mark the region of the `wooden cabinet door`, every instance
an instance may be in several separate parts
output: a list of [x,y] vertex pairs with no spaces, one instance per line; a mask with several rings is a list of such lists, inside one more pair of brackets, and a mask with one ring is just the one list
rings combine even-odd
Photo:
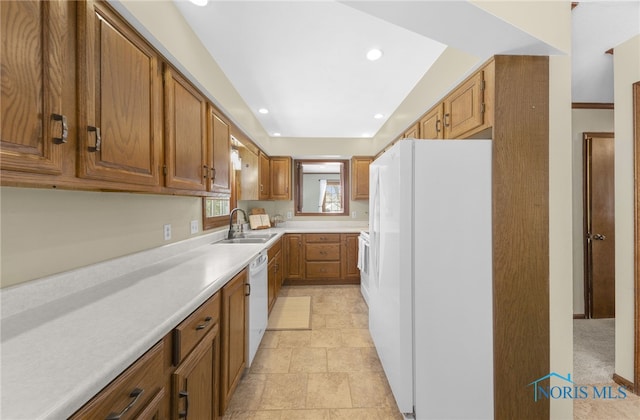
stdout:
[[259,154],[259,200],[266,200],[270,199],[270,160],[268,156],[261,152]]
[[221,383],[220,416],[224,414],[233,393],[239,382],[246,363],[247,341],[246,291],[247,275],[246,269],[237,275],[224,286],[222,290],[223,305],[222,312],[222,340]]
[[240,156],[242,160],[242,169],[240,172],[238,194],[238,200],[258,200],[259,196],[259,186],[260,182],[259,178],[258,157],[259,155],[245,148],[240,148]]
[[282,265],[283,257],[283,252],[277,252],[275,259],[276,263],[275,264],[275,292],[274,303],[276,301],[283,282],[283,263]]
[[357,266],[358,258],[358,240],[359,234],[341,234],[341,258],[342,268],[341,277],[345,280],[349,279],[352,280],[360,279],[360,272]]
[[182,418],[193,419],[214,420],[218,418],[218,406],[219,396],[218,392],[219,340],[219,325],[216,324],[176,369],[172,375],[173,400],[172,418],[176,420]]
[[63,110],[64,81],[64,67],[66,63],[66,27],[70,24],[65,2],[20,1],[0,1],[0,37],[2,44],[0,51],[1,72],[0,123],[0,159],[2,169],[51,174],[61,174],[62,168],[63,152],[76,153],[66,146],[65,124],[71,110]]
[[444,138],[453,139],[460,138],[467,132],[483,125],[484,110],[483,101],[483,72],[479,71],[476,75],[461,85],[445,98],[444,103]]
[[277,286],[276,285],[277,276],[276,275],[277,264],[275,259],[269,261],[268,266],[268,311],[270,312],[275,302],[277,294],[276,293]]
[[270,173],[271,183],[270,198],[276,200],[291,200],[291,168],[292,162],[290,157],[270,157]]
[[428,139],[441,139],[444,137],[443,116],[443,104],[441,103],[434,108],[426,114],[424,116],[420,121],[420,126],[421,138]]
[[286,234],[284,237],[285,256],[284,261],[284,279],[300,279],[304,278],[304,261],[303,238],[303,234]]
[[372,157],[360,157],[354,156],[352,159],[352,200],[369,200],[369,166],[372,161]]
[[414,125],[406,130],[402,137],[403,138],[416,138],[416,139],[420,138],[420,130],[419,132],[420,126],[418,122]]
[[206,120],[206,100],[192,85],[173,69],[166,65],[164,77],[165,101],[165,179],[166,187],[202,191],[206,190],[209,173],[206,160],[207,147]]
[[79,154],[78,177],[114,181],[128,184],[159,185],[159,178],[162,131],[162,80],[157,55],[153,49],[104,3],[95,1],[78,2],[78,88]]
[[209,115],[210,139],[209,143],[211,150],[209,160],[210,174],[210,178],[209,190],[211,191],[230,194],[231,190],[231,151],[230,128],[228,123],[210,107]]

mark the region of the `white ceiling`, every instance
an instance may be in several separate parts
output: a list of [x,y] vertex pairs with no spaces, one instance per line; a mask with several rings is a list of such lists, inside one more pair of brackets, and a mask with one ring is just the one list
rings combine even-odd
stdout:
[[[466,1],[234,1],[212,0],[204,8],[183,0],[175,0],[179,10],[270,136],[328,138],[350,138],[373,137],[448,45],[474,55],[481,62],[495,54],[516,54],[553,55],[561,52]],[[640,32],[640,1],[582,2],[573,12],[573,102],[613,102],[612,58],[603,52]],[[380,60],[372,62],[365,58],[366,52],[375,46],[384,52]],[[259,108],[268,108],[268,114],[258,113]],[[374,114],[382,114],[383,118],[375,119]]]
[[640,1],[581,1],[572,12],[573,23],[572,28],[572,102],[587,102],[614,103],[613,84],[613,56],[604,52],[640,33]]

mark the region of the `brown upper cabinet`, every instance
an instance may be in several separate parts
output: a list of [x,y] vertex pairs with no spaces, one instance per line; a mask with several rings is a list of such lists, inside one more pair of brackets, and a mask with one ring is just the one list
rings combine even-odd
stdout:
[[292,161],[290,157],[270,157],[270,198],[274,200],[291,200],[291,171]]
[[117,15],[102,2],[78,2],[78,130],[79,150],[78,177],[119,182],[128,184],[159,185],[159,178],[162,132],[162,79],[158,54]]
[[426,114],[420,121],[420,131],[424,139],[444,139],[443,114],[444,105],[440,103]]
[[270,199],[270,178],[271,180],[270,171],[270,160],[268,156],[261,151],[259,153],[259,177],[258,175],[259,183],[259,189],[258,200],[266,200]]
[[402,136],[402,138],[420,138],[420,124],[416,123],[405,131]]
[[469,137],[491,126],[491,120],[488,116],[487,98],[485,98],[485,78],[490,75],[491,63],[482,70],[478,71],[449,94],[444,99],[429,110],[419,121],[420,131],[420,138],[427,139],[452,139]]
[[370,157],[354,156],[351,161],[352,171],[352,193],[351,200],[369,200],[369,167],[373,159]]
[[65,61],[67,29],[70,23],[67,5],[62,2],[18,1],[4,2],[0,3],[0,25],[2,44],[0,51],[0,61],[2,65],[0,158],[3,169],[56,175],[62,172],[63,150],[69,149],[67,143],[68,131],[67,120],[73,111],[63,107],[63,95],[70,90],[64,82],[63,67],[58,64]]
[[207,138],[206,127],[206,114],[207,104],[205,98],[187,81],[178,73],[166,64],[164,77],[165,101],[165,172],[166,186],[172,188],[205,191],[207,187],[209,172],[206,164]]
[[485,105],[483,99],[484,84],[483,71],[478,71],[473,77],[469,79],[457,88],[444,99],[444,108],[443,123],[445,132],[444,137],[450,139],[459,138],[466,135],[470,131],[482,126],[484,122],[484,109]]
[[231,193],[231,151],[230,126],[216,110],[210,105],[209,108],[209,121],[210,139],[209,144],[210,150],[208,159],[209,179],[209,190],[218,193]]

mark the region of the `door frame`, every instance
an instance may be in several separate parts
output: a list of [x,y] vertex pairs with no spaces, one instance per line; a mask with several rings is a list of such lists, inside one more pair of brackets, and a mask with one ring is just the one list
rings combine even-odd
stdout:
[[634,249],[635,260],[634,264],[635,290],[634,306],[635,324],[634,373],[634,383],[635,393],[640,395],[640,225],[639,221],[640,215],[640,80],[632,85],[633,107],[634,145],[634,191],[635,195],[634,200]]

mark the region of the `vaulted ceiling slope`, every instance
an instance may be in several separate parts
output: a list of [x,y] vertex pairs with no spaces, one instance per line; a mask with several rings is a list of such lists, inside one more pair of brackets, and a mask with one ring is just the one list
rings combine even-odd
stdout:
[[[368,138],[374,136],[447,48],[459,50],[476,57],[479,63],[496,54],[556,55],[565,53],[471,2],[465,1],[232,1],[210,0],[204,8],[183,0],[175,0],[176,7],[259,121],[268,135],[290,138]],[[574,101],[593,102],[607,100],[605,93],[592,94],[593,88],[586,83],[588,72],[574,80]],[[625,9],[630,16],[616,33],[616,38],[628,39],[635,23],[637,34],[639,21],[628,4],[610,15],[611,20]],[[576,62],[585,35],[574,26],[574,65],[587,67],[588,56]],[[370,61],[364,56],[372,48],[379,48],[383,54],[379,60]],[[574,12],[581,20],[593,15],[586,6],[580,11],[582,4]],[[593,30],[601,41],[615,42],[599,28]],[[606,3],[636,3],[615,1]]]

